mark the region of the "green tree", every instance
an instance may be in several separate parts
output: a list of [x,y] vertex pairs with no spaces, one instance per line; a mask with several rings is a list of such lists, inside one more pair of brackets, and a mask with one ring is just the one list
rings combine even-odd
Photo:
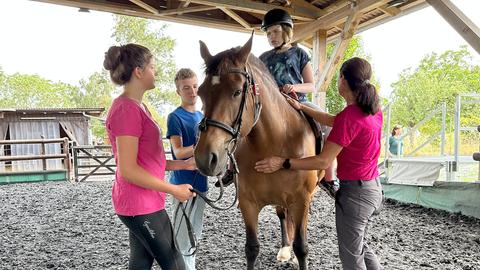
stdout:
[[[343,98],[338,94],[338,86],[337,88],[338,80],[338,76],[341,65],[339,65],[335,73],[327,90],[326,108],[329,113],[336,114],[342,110],[345,106],[345,102]],[[342,57],[341,63],[353,57],[361,57],[370,60],[371,57],[365,52],[362,41],[360,36],[354,36],[348,45],[343,58]],[[327,48],[327,56],[330,57],[333,52],[335,44],[330,43]],[[376,80],[374,75],[371,81],[376,85],[378,90],[378,84]]]
[[[419,66],[414,69],[410,68],[405,70],[401,73],[398,81],[392,84],[394,90],[392,94],[393,110],[392,117],[393,123],[402,123],[411,127],[419,122],[432,110],[443,102],[447,102],[447,127],[453,128],[453,119],[455,107],[455,95],[463,93],[480,93],[480,67],[473,64],[472,57],[465,45],[456,51],[449,50],[441,54],[433,53],[426,56],[421,60]],[[462,111],[462,120],[464,124],[472,124],[480,122],[480,110],[477,104],[467,104]],[[432,134],[440,129],[440,121],[429,121],[420,131],[427,134]],[[436,120],[440,119],[439,115]]]
[[175,63],[173,57],[173,50],[175,45],[175,41],[164,34],[167,25],[163,24],[155,24],[155,26],[161,25],[159,29],[154,29],[152,23],[156,21],[133,17],[118,15],[114,16],[115,23],[114,30],[112,35],[119,44],[136,43],[149,48],[156,59],[157,73],[156,81],[157,88],[148,92],[147,99],[149,104],[153,106],[157,111],[162,111],[162,106],[166,104],[175,105],[179,105],[179,98],[173,89],[175,89],[173,81],[176,70]]
[[32,75],[16,73],[12,75],[2,75],[0,80],[1,86],[0,103],[0,107],[5,108],[31,108],[54,107],[74,107],[74,102],[73,98],[78,91],[78,88],[61,82],[54,83],[37,75]]

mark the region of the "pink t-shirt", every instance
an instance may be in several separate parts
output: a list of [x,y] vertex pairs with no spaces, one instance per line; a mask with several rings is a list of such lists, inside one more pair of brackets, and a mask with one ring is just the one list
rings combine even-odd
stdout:
[[[114,100],[107,117],[106,126],[109,138],[115,158],[116,163],[118,164],[118,156],[116,144],[116,138],[120,136],[134,136],[139,138],[137,161],[138,165],[157,178],[162,182],[165,177],[166,159],[162,142],[161,130],[152,118],[149,112],[141,107],[138,103],[131,99],[123,97],[119,97]],[[164,209],[166,195],[165,193],[143,188],[134,184],[129,183],[121,176],[120,171],[117,166],[116,177],[112,191],[112,199],[115,212],[120,215],[129,216],[149,214]]]
[[381,110],[374,115],[367,115],[363,113],[360,107],[356,105],[349,105],[335,117],[333,127],[327,140],[343,147],[337,158],[338,164],[337,175],[340,180],[372,180],[378,176],[378,170],[377,165],[381,147],[381,137],[383,118]]

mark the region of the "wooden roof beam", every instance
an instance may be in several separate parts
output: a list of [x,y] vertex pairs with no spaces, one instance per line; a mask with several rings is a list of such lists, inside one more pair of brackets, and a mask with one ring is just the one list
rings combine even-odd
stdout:
[[240,16],[233,11],[227,8],[221,7],[220,9],[230,17],[236,21],[245,28],[248,29],[252,29],[252,26]]
[[185,0],[187,1],[182,1],[179,7],[181,8],[185,8],[188,7],[191,2],[190,0]]
[[[329,13],[306,25],[300,26],[294,32],[293,42],[300,41],[310,36],[315,32],[322,29],[328,29],[344,21],[347,16],[351,13],[351,4],[343,7],[333,12]],[[363,12],[368,9],[374,9],[385,4],[388,0],[358,0],[356,5],[357,5],[358,12]]]
[[265,14],[270,10],[276,8],[281,8],[287,11],[294,19],[305,20],[312,20],[317,18],[323,15],[323,12],[318,11],[314,11],[303,7],[298,7],[293,8],[289,7],[282,7],[275,5],[252,1],[246,0],[192,0],[190,2],[204,5],[215,6],[218,8],[223,7],[228,8],[234,10],[239,10],[248,12],[253,13],[260,13]]
[[359,24],[363,12],[359,11],[360,7],[356,4],[351,9],[351,13],[348,17],[343,29],[342,33],[340,37],[337,41],[334,50],[323,71],[319,79],[318,83],[319,87],[318,92],[326,92],[331,81],[335,71],[344,55],[345,51]]
[[395,16],[400,13],[401,13],[401,10],[399,8],[395,7],[391,7],[387,5],[384,5],[377,8],[382,11],[382,12],[391,16]]
[[158,14],[158,9],[155,8],[146,3],[141,0],[129,0],[129,1],[146,10],[152,13],[153,14]]
[[204,11],[210,10],[217,9],[217,8],[209,6],[197,6],[193,7],[181,8],[166,10],[160,11],[159,10],[158,15],[165,16],[174,15],[178,15],[186,13],[190,13]]
[[304,0],[290,0],[291,2],[291,3],[290,7],[294,9],[297,7],[301,7],[315,11],[321,14],[325,14],[325,12],[321,9],[310,3]]
[[473,48],[480,54],[480,30],[478,26],[472,21],[459,9],[449,0],[427,0],[428,3],[450,24],[470,45]]

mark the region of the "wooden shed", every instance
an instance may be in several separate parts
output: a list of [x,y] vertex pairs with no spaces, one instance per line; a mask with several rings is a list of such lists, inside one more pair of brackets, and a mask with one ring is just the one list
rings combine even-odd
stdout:
[[[15,141],[42,140],[68,138],[69,142],[79,145],[92,145],[92,137],[90,131],[90,117],[99,117],[105,108],[39,108],[37,109],[0,109],[0,141]],[[0,144],[0,156],[7,158],[10,156],[28,156],[44,154],[54,155],[63,153],[63,148],[61,143],[53,143],[45,144],[44,149],[41,144],[36,143],[28,144],[29,143],[15,144]],[[0,162],[0,173],[5,172],[17,172],[51,170],[63,169],[62,161],[58,159],[46,160],[46,169],[42,160],[32,160],[4,161]]]

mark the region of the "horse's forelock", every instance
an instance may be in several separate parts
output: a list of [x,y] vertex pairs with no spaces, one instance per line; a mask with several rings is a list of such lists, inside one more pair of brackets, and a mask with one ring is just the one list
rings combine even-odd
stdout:
[[[223,73],[228,67],[230,63],[227,62],[231,62],[232,63],[236,61],[237,54],[241,48],[242,47],[235,47],[237,48],[232,48],[228,50],[223,51],[212,57],[208,63],[206,63],[205,70],[205,75],[217,75]],[[225,61],[223,60],[228,60],[227,59],[231,61]]]

